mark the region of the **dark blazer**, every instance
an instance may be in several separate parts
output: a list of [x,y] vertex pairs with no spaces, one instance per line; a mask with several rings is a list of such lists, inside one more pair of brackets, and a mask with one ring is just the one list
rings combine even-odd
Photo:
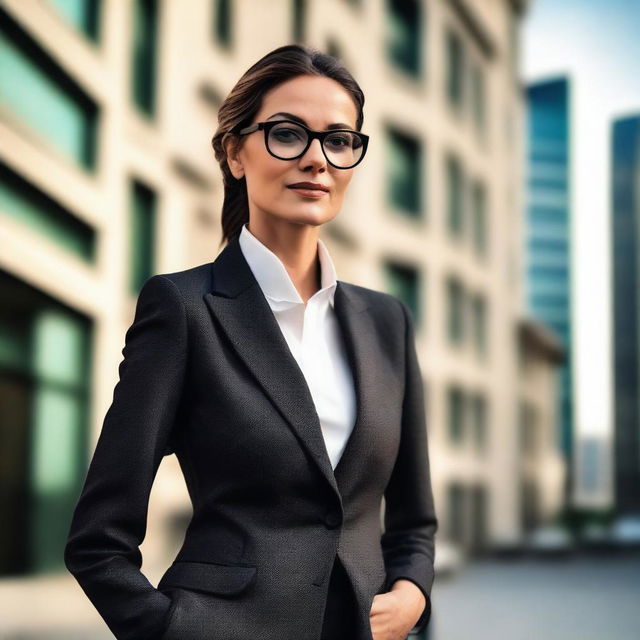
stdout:
[[[421,588],[428,601],[417,627],[424,628],[431,614],[430,594],[434,575],[434,538],[437,526],[431,487],[422,379],[415,348],[413,322],[408,307],[394,296],[341,281],[335,291],[335,312],[341,328],[357,391],[357,421],[334,473],[325,446],[319,420],[307,383],[250,268],[235,236],[212,263],[147,279],[139,293],[134,320],[126,333],[118,380],[73,517],[64,554],[65,563],[116,637],[121,640],[319,640],[330,574],[337,553],[346,568],[358,602],[359,632],[356,640],[372,640],[369,615],[374,595],[388,591],[396,578],[408,578]],[[155,588],[141,571],[142,559],[139,547],[145,537],[149,494],[161,459],[174,451],[180,463],[194,510],[180,551]]]

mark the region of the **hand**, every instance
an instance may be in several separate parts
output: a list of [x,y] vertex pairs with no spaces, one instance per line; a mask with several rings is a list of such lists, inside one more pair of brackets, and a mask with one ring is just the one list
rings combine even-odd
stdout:
[[400,579],[394,582],[392,590],[382,594],[375,594],[370,613],[370,621],[371,629],[374,640],[405,640],[411,630],[420,617],[426,605],[426,600],[423,593],[412,581]]

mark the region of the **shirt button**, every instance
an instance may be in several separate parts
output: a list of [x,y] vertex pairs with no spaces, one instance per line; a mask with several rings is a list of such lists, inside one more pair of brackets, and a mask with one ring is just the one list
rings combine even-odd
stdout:
[[325,515],[325,522],[326,526],[330,528],[334,528],[340,525],[341,521],[341,516],[339,512],[335,510],[329,510]]

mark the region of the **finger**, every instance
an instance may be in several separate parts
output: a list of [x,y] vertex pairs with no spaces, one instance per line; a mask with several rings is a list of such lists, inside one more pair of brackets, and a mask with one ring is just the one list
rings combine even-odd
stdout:
[[370,612],[370,615],[375,615],[380,613],[386,610],[385,601],[384,597],[381,595],[376,595],[373,600],[372,605]]

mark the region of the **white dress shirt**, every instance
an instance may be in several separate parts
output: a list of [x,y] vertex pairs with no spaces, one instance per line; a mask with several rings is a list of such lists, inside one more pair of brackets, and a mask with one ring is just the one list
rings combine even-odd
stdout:
[[326,448],[333,468],[337,466],[355,424],[356,410],[356,397],[354,383],[341,332],[333,307],[337,282],[335,269],[325,244],[318,238],[318,254],[321,270],[321,287],[305,304],[294,285],[286,269],[278,256],[252,234],[244,223],[240,233],[239,243],[244,256],[270,306],[293,355],[304,375],[318,414]]

